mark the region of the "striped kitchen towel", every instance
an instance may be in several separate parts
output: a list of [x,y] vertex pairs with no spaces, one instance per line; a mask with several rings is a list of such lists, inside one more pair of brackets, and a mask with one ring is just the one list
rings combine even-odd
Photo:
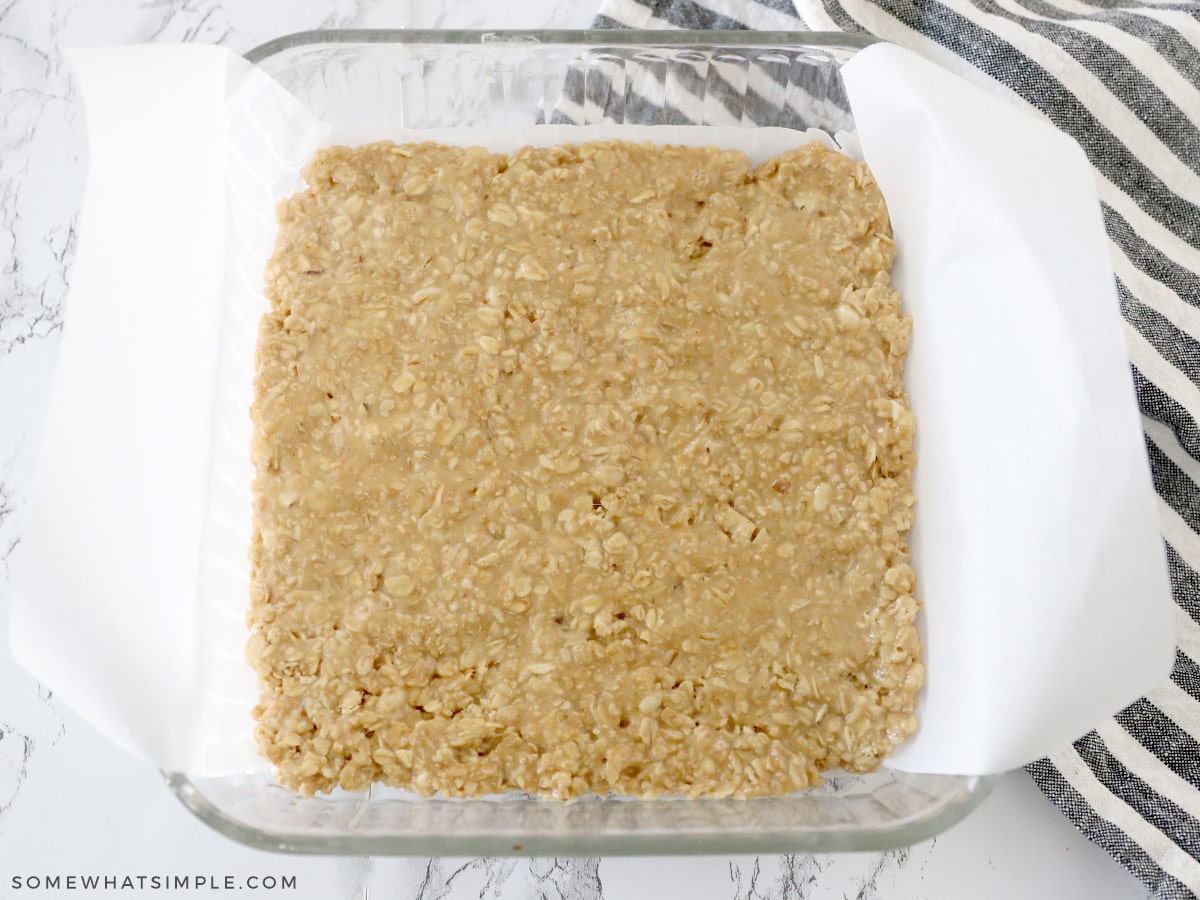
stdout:
[[866,32],[921,54],[990,91],[1002,94],[1044,116],[1082,145],[1096,173],[1154,477],[1178,614],[1179,643],[1172,680],[1063,750],[1028,767],[1037,784],[1071,821],[1164,899],[1200,895],[1200,336],[1200,3],[1195,0],[795,0],[676,0],[605,0],[595,27],[797,30],[803,29]]

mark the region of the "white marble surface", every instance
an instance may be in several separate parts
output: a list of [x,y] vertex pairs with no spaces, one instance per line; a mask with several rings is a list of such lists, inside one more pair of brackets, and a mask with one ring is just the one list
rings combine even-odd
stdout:
[[[468,898],[773,898],[1142,897],[1146,892],[1100,850],[1082,839],[1021,773],[1009,774],[978,813],[937,839],[897,852],[846,855],[558,860],[378,859],[291,857],[253,851],[219,836],[194,819],[162,785],[156,772],[109,745],[15,665],[5,645],[0,647],[0,897],[59,896],[60,891],[32,890],[25,879],[54,875],[176,876],[231,876],[238,887],[250,876],[295,876],[295,889],[258,890],[260,894],[329,900],[375,897]],[[0,629],[11,590],[5,560],[16,543],[42,422],[76,240],[75,222],[83,181],[83,121],[71,75],[60,54],[64,46],[151,41],[216,41],[240,52],[286,32],[323,26],[500,27],[586,27],[599,0],[400,0],[262,0],[0,0]],[[124,896],[169,896],[148,888],[119,891]],[[89,896],[79,889],[60,895]]]

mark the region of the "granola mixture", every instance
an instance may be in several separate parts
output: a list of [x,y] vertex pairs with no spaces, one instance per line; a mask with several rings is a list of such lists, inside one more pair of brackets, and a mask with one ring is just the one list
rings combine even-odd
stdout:
[[755,168],[739,152],[612,142],[519,151],[507,156],[431,144],[324,149],[305,171],[308,188],[281,204],[257,359],[250,659],[262,679],[256,736],[282,783],[305,794],[380,782],[426,794],[469,797],[518,789],[560,799],[588,793],[738,797],[787,793],[819,783],[822,769],[870,770],[915,728],[915,695],[923,679],[907,537],[913,518],[913,421],[900,378],[911,326],[888,282],[894,249],[884,202],[865,165],[812,143]]

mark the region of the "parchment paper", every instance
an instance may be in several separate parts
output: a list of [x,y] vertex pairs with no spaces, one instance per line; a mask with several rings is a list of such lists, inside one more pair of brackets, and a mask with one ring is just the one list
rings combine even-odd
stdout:
[[[906,376],[918,424],[917,523],[912,537],[929,667],[919,734],[894,756],[893,766],[920,771],[979,774],[1016,767],[1068,743],[1167,677],[1174,654],[1173,611],[1147,463],[1096,194],[1083,152],[1056,130],[897,48],[880,45],[862,52],[844,71],[863,152],[887,198],[901,255],[895,277],[916,323]],[[261,273],[274,239],[273,203],[299,187],[297,169],[320,144],[407,135],[400,131],[347,135],[331,132],[267,78],[216,47],[153,46],[74,54],[89,116],[90,172],[63,344],[38,468],[17,560],[10,636],[17,659],[109,737],[160,767],[208,776],[264,768],[250,741],[256,680],[243,658],[250,504],[249,409],[256,319],[265,310]],[[541,126],[524,129],[422,133],[421,137],[508,149],[613,136],[728,146],[762,159],[807,138],[782,130]]]

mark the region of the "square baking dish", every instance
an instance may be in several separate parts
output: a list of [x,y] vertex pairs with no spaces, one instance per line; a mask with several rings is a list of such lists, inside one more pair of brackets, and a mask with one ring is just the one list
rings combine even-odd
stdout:
[[[818,129],[832,136],[854,128],[839,68],[872,39],[848,34],[672,31],[485,32],[413,31],[315,31],[286,36],[254,49],[245,56],[339,132],[372,139],[387,129],[484,128],[537,124],[699,125]],[[746,800],[642,800],[591,797],[564,803],[516,794],[495,800],[421,799],[378,785],[365,793],[304,798],[280,786],[267,774],[216,778],[164,772],[167,783],[185,805],[214,829],[256,848],[310,853],[396,855],[559,855],[720,853],[886,849],[926,839],[960,820],[984,799],[995,778],[904,773],[885,769],[867,776],[832,773],[822,788],[787,797]]]

